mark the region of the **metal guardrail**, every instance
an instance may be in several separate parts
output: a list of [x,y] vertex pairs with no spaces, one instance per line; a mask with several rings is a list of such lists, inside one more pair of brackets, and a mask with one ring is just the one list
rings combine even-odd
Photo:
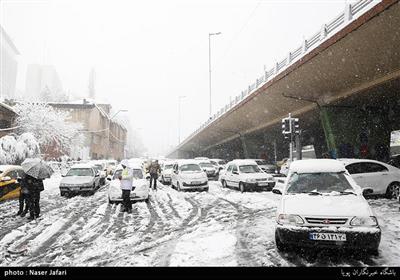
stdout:
[[223,115],[233,107],[261,86],[277,75],[285,69],[318,45],[324,40],[338,31],[343,24],[348,24],[353,18],[356,15],[373,2],[378,3],[382,1],[370,0],[361,0],[353,4],[346,4],[344,11],[328,23],[323,25],[321,29],[308,39],[304,40],[301,46],[290,52],[286,58],[276,63],[274,67],[269,70],[264,69],[264,74],[253,83],[251,84],[242,92],[210,118],[185,139],[189,139]]

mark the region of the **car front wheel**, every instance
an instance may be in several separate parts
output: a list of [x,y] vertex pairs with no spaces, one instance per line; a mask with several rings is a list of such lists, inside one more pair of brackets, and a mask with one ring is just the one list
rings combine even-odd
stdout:
[[287,248],[281,241],[275,232],[275,243],[278,251],[285,251]]

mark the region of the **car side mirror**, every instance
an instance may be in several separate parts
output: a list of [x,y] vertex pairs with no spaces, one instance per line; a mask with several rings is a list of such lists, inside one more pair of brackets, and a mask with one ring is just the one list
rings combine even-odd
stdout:
[[373,193],[373,189],[369,188],[363,188],[362,191],[363,196],[371,195]]
[[280,190],[276,188],[272,189],[272,191],[275,195],[276,194],[282,195],[282,194],[281,190]]
[[7,176],[4,177],[0,180],[3,181],[10,181],[11,179],[11,177]]

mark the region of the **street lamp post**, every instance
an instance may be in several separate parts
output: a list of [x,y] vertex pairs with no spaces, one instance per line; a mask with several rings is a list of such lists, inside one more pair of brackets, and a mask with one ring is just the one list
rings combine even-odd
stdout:
[[180,103],[181,99],[185,98],[187,96],[179,96],[178,99],[178,144],[180,144],[180,124],[181,114]]
[[107,144],[108,142],[107,153],[107,159],[109,159],[110,155],[110,144],[111,140],[110,142],[111,125],[111,120],[116,116],[117,116],[118,113],[122,112],[126,112],[129,110],[121,110],[117,111],[110,119],[109,117],[108,127],[107,140],[108,138]]
[[222,34],[220,33],[222,32],[219,32],[215,33],[209,33],[208,42],[209,40],[209,116],[211,119],[212,111],[212,103],[211,86],[211,36],[218,35]]

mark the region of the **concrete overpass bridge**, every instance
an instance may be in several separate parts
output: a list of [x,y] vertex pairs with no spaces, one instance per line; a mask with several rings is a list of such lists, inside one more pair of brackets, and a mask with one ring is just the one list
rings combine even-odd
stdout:
[[352,5],[348,5],[342,14],[323,26],[321,30],[307,40],[283,60],[267,71],[234,100],[219,111],[166,156],[173,158],[184,158],[198,156],[205,156],[230,159],[264,157],[272,160],[275,154],[278,160],[288,156],[289,152],[288,144],[281,133],[281,119],[287,116],[289,112],[300,119],[302,145],[313,145],[317,157],[321,157],[326,151],[337,157],[366,157],[382,159],[389,148],[391,131],[400,130],[400,0],[390,0],[377,2],[362,0]]

